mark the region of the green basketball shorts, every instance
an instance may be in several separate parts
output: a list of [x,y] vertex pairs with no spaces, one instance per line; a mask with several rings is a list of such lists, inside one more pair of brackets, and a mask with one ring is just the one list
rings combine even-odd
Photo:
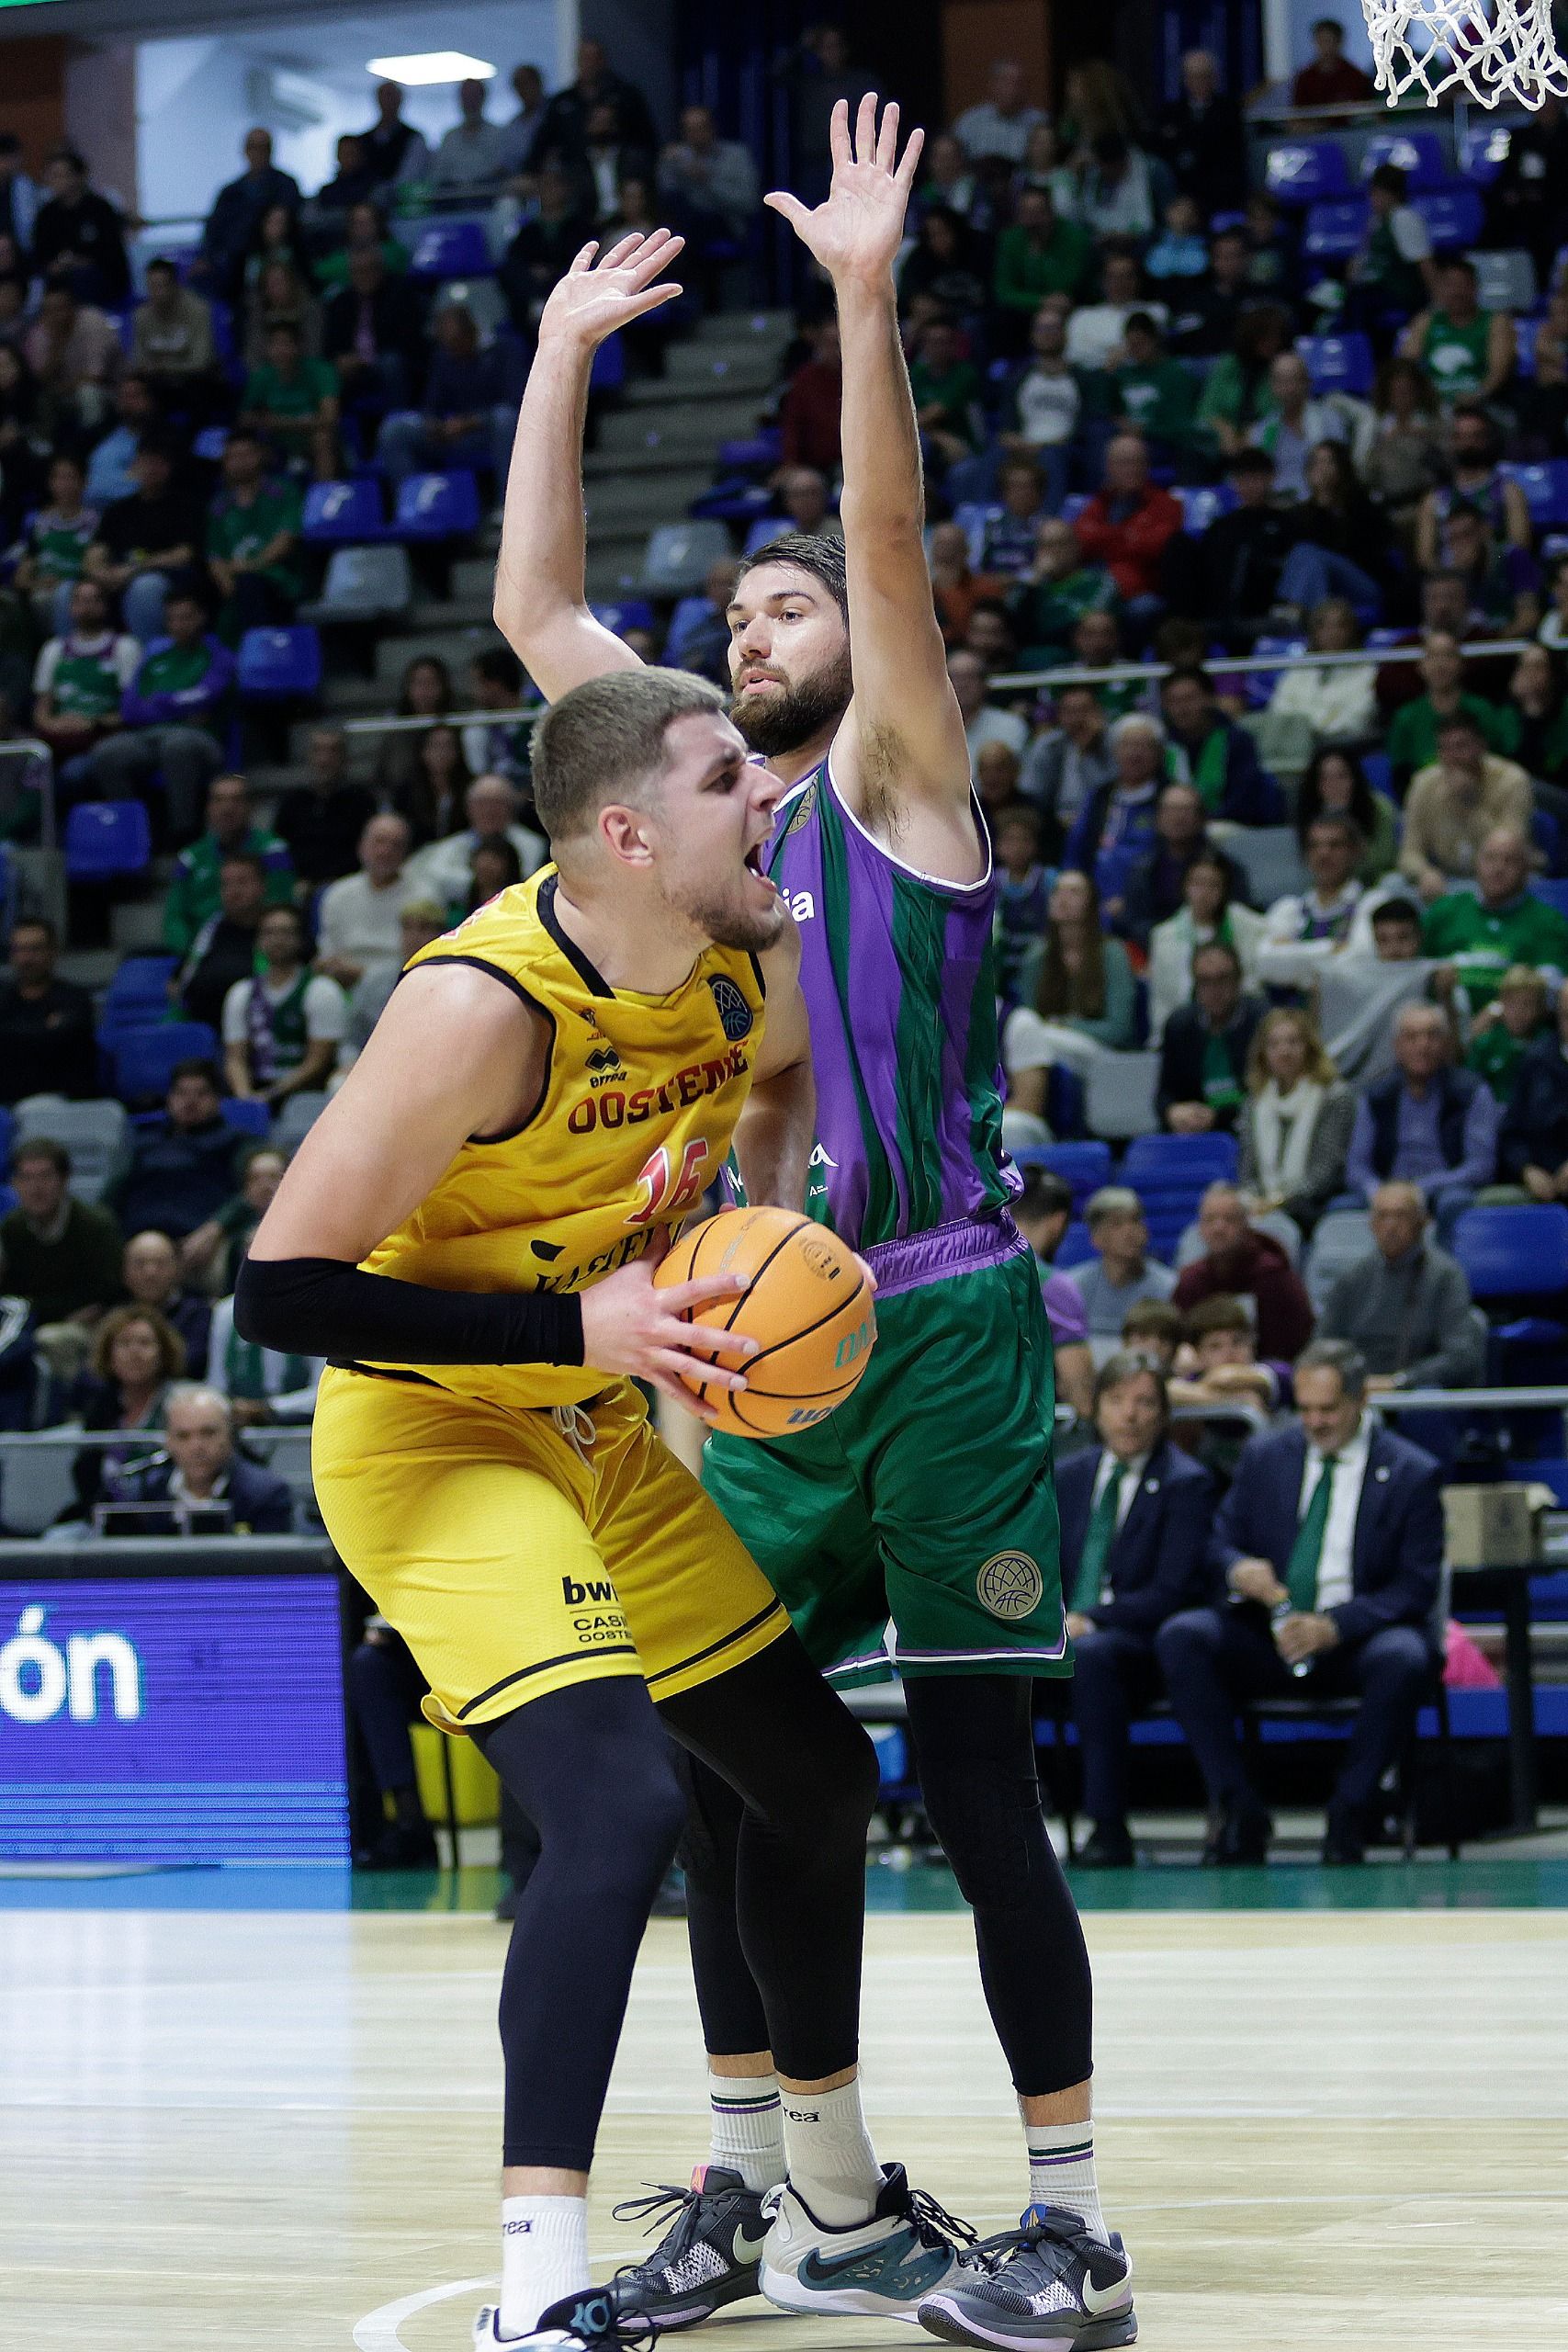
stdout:
[[1032,1254],[1007,1216],[962,1221],[864,1252],[877,1275],[877,1342],[853,1395],[819,1426],[773,1442],[714,1436],[705,1449],[704,1483],[783,1599],[815,1662],[840,1685],[921,1674],[1003,1673],[1049,1678],[1072,1672],[1060,1585],[1058,1521],[1052,1467],[1055,1396],[1051,1341]]

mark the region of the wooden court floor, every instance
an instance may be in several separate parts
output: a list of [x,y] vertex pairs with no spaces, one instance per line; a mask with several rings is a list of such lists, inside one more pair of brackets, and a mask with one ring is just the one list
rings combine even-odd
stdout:
[[[493,2264],[498,2072],[492,2018],[503,1931],[477,1915],[44,1910],[0,1912],[0,2344],[8,2352],[458,2352]],[[1568,2347],[1568,1911],[1095,1912],[1086,1920],[1097,1971],[1100,2170],[1108,2207],[1135,2252],[1143,2344],[1163,2352]],[[1002,2227],[1020,2204],[1020,2156],[1006,2079],[981,2004],[966,1920],[947,1915],[873,1917],[869,1930],[866,2074],[879,2150],[983,2228]],[[699,2046],[682,1928],[659,1923],[642,1958],[594,2185],[594,2249],[608,2264],[638,2244],[608,2208],[646,2180],[680,2179],[702,2148]],[[882,2324],[789,2322],[757,2305],[706,2332],[735,2352],[806,2352],[912,2342],[910,2331]]]

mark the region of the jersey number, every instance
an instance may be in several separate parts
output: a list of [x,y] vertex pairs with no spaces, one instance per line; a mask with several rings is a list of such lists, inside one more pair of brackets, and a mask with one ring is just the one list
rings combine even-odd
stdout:
[[650,1157],[639,1173],[637,1183],[647,1197],[630,1213],[626,1223],[638,1227],[678,1215],[694,1205],[704,1191],[704,1172],[710,1147],[705,1139],[694,1139],[686,1143],[678,1169],[672,1170],[669,1148],[660,1146]]

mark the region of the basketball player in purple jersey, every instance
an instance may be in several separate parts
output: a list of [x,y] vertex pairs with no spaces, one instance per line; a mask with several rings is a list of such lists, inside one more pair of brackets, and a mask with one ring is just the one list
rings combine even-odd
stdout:
[[[877,1274],[879,1345],[854,1397],[819,1428],[777,1442],[709,1441],[704,1478],[778,1589],[814,1657],[839,1682],[901,1674],[928,1811],[975,1917],[984,1990],[1018,2092],[1031,2175],[1024,2222],[961,2269],[867,2232],[881,2182],[852,2081],[821,2128],[840,2139],[841,2193],[809,2209],[785,2183],[778,2094],[761,2013],[734,1923],[740,1799],[714,1773],[695,1771],[686,1855],[694,1962],[710,2064],[713,2146],[655,2254],[616,2283],[624,2308],[678,2327],[760,2290],[794,2309],[913,2318],[950,2341],[1092,2352],[1134,2340],[1130,2260],[1100,2211],[1090,2123],[1091,1982],[1081,1927],[1046,1834],[1032,1744],[1030,1681],[1068,1672],[1051,1456],[1054,1402],[1050,1343],[1032,1256],[1008,1209],[1019,1182],[1003,1152],[991,932],[992,865],[925,565],[920,454],[892,280],[921,134],[897,158],[897,110],[865,97],[852,132],[846,106],[834,110],[832,188],[814,210],[784,193],[768,197],[833,281],[843,351],[841,542],[789,534],[749,560],[730,609],[733,718],[784,787],[768,868],[799,926],[819,1106],[806,1204],[863,1252]],[[590,369],[599,343],[680,290],[662,277],[681,242],[661,232],[581,253],[547,303],[518,424],[498,570],[495,618],[548,697],[636,658],[587,608],[581,453]],[[752,1199],[798,1198],[799,1174],[742,1131],[739,1170]]]

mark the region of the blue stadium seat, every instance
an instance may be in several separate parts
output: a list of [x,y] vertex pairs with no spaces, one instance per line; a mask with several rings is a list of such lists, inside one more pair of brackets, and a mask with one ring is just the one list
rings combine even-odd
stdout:
[[1568,459],[1552,459],[1539,463],[1504,462],[1498,471],[1517,481],[1529,506],[1532,526],[1537,528],[1568,525]]
[[1057,1271],[1066,1272],[1077,1265],[1090,1261],[1096,1255],[1087,1225],[1080,1221],[1074,1221],[1067,1226],[1053,1262]]
[[1538,808],[1531,813],[1530,836],[1532,843],[1541,854],[1549,869],[1554,872],[1560,870],[1559,863],[1562,845],[1560,827],[1555,817],[1546,810]]
[[1511,141],[1511,131],[1505,126],[1490,125],[1468,132],[1460,143],[1458,160],[1460,175],[1476,187],[1486,187],[1498,176],[1507,157]]
[[1314,393],[1322,395],[1337,391],[1361,398],[1371,390],[1374,373],[1373,355],[1368,336],[1359,333],[1345,334],[1304,335],[1297,338],[1296,348],[1307,364]]
[[1222,1133],[1186,1135],[1161,1133],[1136,1136],[1129,1143],[1121,1171],[1121,1181],[1137,1190],[1176,1189],[1235,1179],[1238,1164],[1238,1148],[1235,1136]]
[[94,882],[144,874],[151,861],[152,844],[147,808],[141,801],[84,802],[70,809],[65,827],[64,844],[67,879],[75,882]]
[[633,628],[653,630],[656,625],[653,606],[649,601],[629,597],[617,603],[596,602],[590,605],[590,611],[602,626],[617,637]]
[[192,446],[194,456],[205,463],[217,464],[221,460],[225,452],[229,437],[228,428],[221,425],[211,425],[202,429],[197,435]]
[[1468,1278],[1476,1301],[1525,1295],[1546,1296],[1568,1290],[1568,1207],[1532,1204],[1476,1208],[1464,1213],[1454,1225],[1450,1247]]
[[765,512],[750,519],[742,546],[742,557],[749,560],[761,548],[791,527],[788,518],[774,512]]
[[1021,1166],[1035,1165],[1050,1170],[1070,1184],[1073,1193],[1073,1205],[1076,1212],[1092,1193],[1112,1181],[1110,1146],[1099,1140],[1081,1140],[1032,1148],[1016,1154]]
[[373,542],[384,536],[385,527],[379,482],[365,478],[312,484],[306,492],[303,506],[302,537],[312,544],[336,545]]
[[1536,343],[1542,321],[1535,318],[1517,318],[1514,322],[1517,374],[1524,379],[1533,379],[1536,372]]
[[1360,159],[1361,178],[1369,180],[1373,170],[1390,163],[1406,174],[1408,191],[1413,194],[1447,187],[1451,176],[1437,133],[1418,130],[1379,133],[1369,140]]
[[1090,502],[1090,494],[1083,492],[1070,492],[1064,497],[1058,511],[1061,518],[1070,523],[1075,522]]
[[1281,143],[1269,150],[1266,160],[1266,184],[1269,193],[1282,204],[1306,206],[1349,194],[1350,181],[1343,151],[1334,139],[1321,138]]
[[617,334],[609,337],[595,349],[591,368],[590,390],[603,394],[619,390],[626,381],[626,362],[623,338]]
[[391,531],[398,539],[436,543],[468,536],[481,519],[477,481],[471,470],[411,474],[399,486]]
[[15,1123],[12,1112],[5,1106],[0,1105],[0,1170],[8,1169],[11,1156]]
[[1413,207],[1424,222],[1436,252],[1462,250],[1473,244],[1482,232],[1483,206],[1481,196],[1474,188],[1461,187],[1427,192],[1413,198]]
[[751,435],[721,443],[717,455],[717,464],[722,470],[749,471],[771,469],[779,463],[782,454],[782,435],[777,427],[765,427]]
[[243,697],[263,700],[279,700],[310,697],[320,689],[322,672],[321,639],[315,628],[305,623],[290,627],[254,628],[245,632],[239,649],[237,671],[239,690]]
[[1529,886],[1532,894],[1568,920],[1568,879],[1553,879],[1536,876]]
[[1308,212],[1303,244],[1305,254],[1316,260],[1348,260],[1358,252],[1367,232],[1369,209],[1365,198],[1351,198],[1314,203]]
[[426,281],[492,276],[495,267],[481,225],[471,219],[428,222],[419,232],[411,256],[410,277]]
[[1392,800],[1393,797],[1392,760],[1386,752],[1375,752],[1361,754],[1361,766],[1368,782],[1374,791]]
[[197,1057],[217,1059],[219,1052],[219,1037],[209,1024],[195,1023],[166,1023],[123,1032],[112,1040],[115,1091],[120,1097],[132,1101],[166,1094],[171,1070],[181,1060]]
[[265,1140],[271,1131],[272,1114],[270,1106],[263,1101],[225,1096],[220,1101],[221,1114],[226,1123],[238,1133],[260,1140]]
[[168,983],[179,967],[176,956],[149,954],[127,956],[118,968],[106,991],[100,1010],[98,1024],[100,1035],[133,1026],[144,1026],[161,1020],[168,1005]]

